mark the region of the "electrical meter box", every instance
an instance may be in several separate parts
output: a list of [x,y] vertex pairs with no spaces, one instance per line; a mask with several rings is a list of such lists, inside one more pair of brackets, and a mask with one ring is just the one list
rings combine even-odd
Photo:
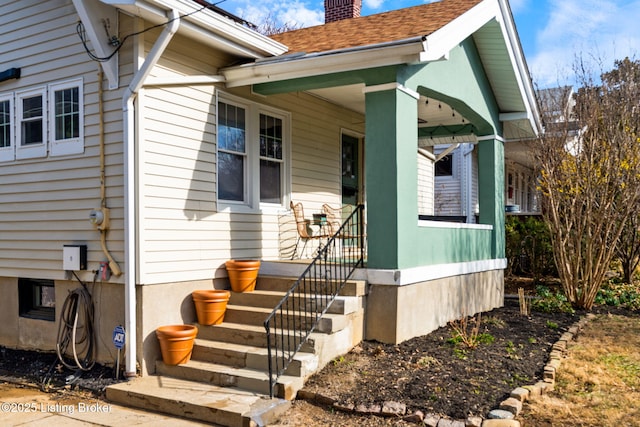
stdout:
[[63,245],[63,270],[68,271],[73,271],[86,270],[87,258],[87,245]]

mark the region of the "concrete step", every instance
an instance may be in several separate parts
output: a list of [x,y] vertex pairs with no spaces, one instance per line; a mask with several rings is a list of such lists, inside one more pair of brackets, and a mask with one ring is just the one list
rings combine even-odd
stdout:
[[106,387],[106,398],[110,401],[132,407],[197,420],[216,425],[232,427],[245,427],[251,425],[263,426],[273,424],[288,410],[291,405],[290,401],[276,398],[271,399],[266,396],[243,390],[225,388],[203,383],[162,376],[148,376]]
[[[256,285],[256,290],[266,290],[286,292],[290,289],[297,279],[297,278],[274,276],[266,276],[262,275],[258,277]],[[349,280],[342,289],[339,295],[344,296],[364,296],[367,292],[366,281],[360,280]],[[313,285],[309,284],[305,285],[300,285],[300,290],[310,294],[315,293]],[[337,281],[331,281],[330,283],[337,287]]]
[[[219,341],[196,339],[194,345],[192,356],[192,360],[196,360],[226,365],[239,368],[247,368],[268,371],[268,349],[240,344],[235,344]],[[286,375],[295,376],[306,378],[318,369],[318,358],[315,354],[301,352],[296,354],[285,372]],[[272,366],[276,366],[275,356]]]
[[[286,294],[284,291],[260,290],[256,290],[252,292],[240,293],[232,293],[228,304],[252,307],[262,307],[272,309],[277,306]],[[333,314],[348,314],[357,311],[363,307],[363,298],[351,296],[338,296],[330,306],[327,312]],[[306,304],[307,307],[311,307],[317,300],[322,298],[315,295],[294,296],[293,300],[296,305]]]
[[[220,323],[222,324],[207,326],[199,326],[197,338],[205,340],[209,340],[222,341],[234,344],[242,344],[250,346],[267,348],[267,336],[265,328],[261,326],[227,322]],[[314,353],[314,336],[320,336],[324,334],[313,332],[306,343],[303,344],[301,351],[305,352]],[[292,341],[292,345],[297,345],[297,343]],[[285,345],[285,348],[289,349],[289,345]]]
[[[270,395],[270,385],[268,371],[245,368],[238,368],[221,364],[200,361],[193,359],[184,364],[176,365],[167,365],[160,361],[156,361],[156,372],[161,375],[192,381],[196,381],[223,387],[237,388],[266,395]],[[281,375],[278,379],[274,391],[274,395],[289,400],[293,399],[298,391],[303,387],[303,378],[285,375]]]
[[[272,308],[254,307],[250,307],[239,305],[228,304],[225,314],[224,321],[232,323],[259,326],[263,326],[266,319],[272,312]],[[288,329],[297,329],[310,327],[315,319],[312,316],[313,312],[306,316],[304,312],[296,311],[299,307],[295,304],[291,304],[291,310],[283,310],[282,314],[278,316],[279,326]],[[342,329],[348,325],[348,318],[343,315],[327,313],[319,320],[315,330],[324,333],[334,333]],[[324,308],[321,304],[319,307],[310,307],[314,310],[321,310]]]

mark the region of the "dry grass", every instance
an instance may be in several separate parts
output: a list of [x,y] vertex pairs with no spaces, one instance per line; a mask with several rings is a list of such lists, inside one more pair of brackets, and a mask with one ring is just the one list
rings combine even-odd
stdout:
[[583,427],[620,426],[628,427],[640,426],[640,318],[632,318],[620,316],[600,315],[590,322],[569,349],[567,358],[563,359],[556,380],[556,391],[536,401],[526,404],[523,410],[522,422],[523,426]]

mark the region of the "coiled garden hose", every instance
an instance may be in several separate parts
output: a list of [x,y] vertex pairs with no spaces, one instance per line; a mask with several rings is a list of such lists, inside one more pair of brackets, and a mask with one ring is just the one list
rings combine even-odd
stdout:
[[[95,350],[96,346],[94,328],[94,310],[92,298],[85,284],[69,293],[63,305],[58,330],[56,350],[59,361],[66,367],[70,369],[90,370],[95,365]],[[72,361],[65,360],[65,356],[72,357]]]

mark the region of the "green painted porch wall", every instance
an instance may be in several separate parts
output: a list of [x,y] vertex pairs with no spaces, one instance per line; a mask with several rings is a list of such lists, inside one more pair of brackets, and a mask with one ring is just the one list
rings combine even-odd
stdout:
[[[479,183],[480,223],[493,225],[493,230],[418,227],[417,196],[417,100],[401,90],[390,89],[366,94],[365,176],[367,196],[368,266],[372,268],[408,268],[417,266],[500,258],[504,258],[504,215],[503,208],[504,152],[500,142],[492,139],[479,143]],[[361,70],[255,85],[254,91],[264,95],[360,83],[364,83],[367,87],[389,83],[398,83],[423,95],[446,102],[473,124],[478,135],[502,135],[498,107],[473,40],[469,38],[452,50],[448,59],[426,64],[400,65],[367,70]]]
[[[417,137],[417,100],[399,89],[392,89],[381,92],[366,93],[366,163],[368,250],[368,265],[372,268],[409,268],[418,266],[500,258],[504,258],[504,219],[503,204],[504,155],[501,143],[492,139],[480,143],[479,183],[480,223],[493,225],[493,230],[419,227],[417,207],[417,161],[416,157]],[[448,103],[473,123],[479,133],[492,135],[500,133],[499,113],[496,102],[473,41],[469,39],[452,50],[448,60],[421,65],[399,67],[396,81],[407,88]]]

